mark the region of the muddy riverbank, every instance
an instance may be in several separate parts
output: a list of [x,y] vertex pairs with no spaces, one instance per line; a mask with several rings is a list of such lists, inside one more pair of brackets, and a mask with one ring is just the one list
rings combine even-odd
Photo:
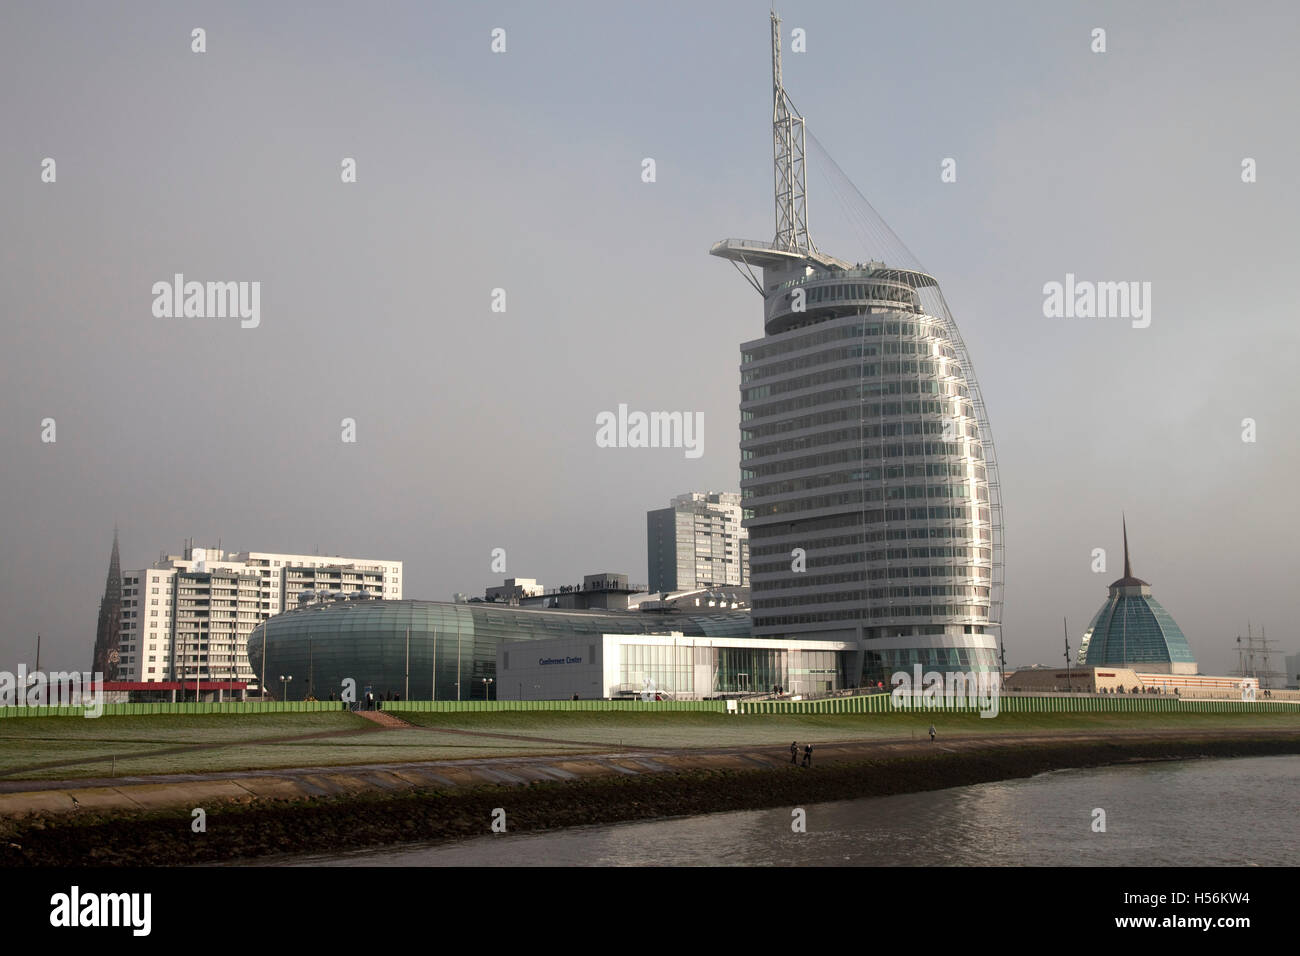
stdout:
[[507,784],[362,789],[324,797],[247,797],[204,805],[206,832],[195,832],[192,808],[137,809],[75,806],[72,812],[39,810],[0,818],[0,866],[173,865],[221,863],[286,853],[321,853],[422,841],[452,840],[491,833],[495,810],[504,810],[508,833],[734,810],[764,808],[916,792],[1029,776],[1056,769],[1094,767],[1131,761],[1300,753],[1300,732],[1203,732],[1183,739],[1167,735],[970,741],[953,745],[839,746],[808,770],[788,765],[778,753],[764,753],[747,764],[734,753],[683,754],[680,765],[668,754],[657,754],[658,771],[602,773],[570,779]]

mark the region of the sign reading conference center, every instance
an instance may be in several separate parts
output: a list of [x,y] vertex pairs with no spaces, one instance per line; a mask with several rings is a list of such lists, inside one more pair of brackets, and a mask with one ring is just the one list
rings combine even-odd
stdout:
[[567,657],[563,658],[539,658],[539,666],[572,664],[579,664],[583,662],[582,657]]

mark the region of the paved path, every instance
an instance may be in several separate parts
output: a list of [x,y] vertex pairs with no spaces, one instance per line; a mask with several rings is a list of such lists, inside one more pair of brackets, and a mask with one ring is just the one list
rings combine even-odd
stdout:
[[[47,769],[78,766],[86,764],[111,762],[118,757],[124,759],[163,756],[238,746],[243,744],[258,745],[298,742],[373,733],[377,728],[366,724],[354,729],[348,729],[243,740],[227,740],[208,743],[187,744],[142,752],[136,751],[119,754],[108,753],[98,757],[84,757],[23,766],[0,771],[0,778]],[[128,740],[118,741],[124,743],[150,743],[155,741]],[[0,780],[0,788],[6,787],[6,783]],[[40,739],[57,739],[53,738],[35,738]],[[105,741],[106,746],[112,741]]]
[[[708,769],[714,770],[779,769],[789,766],[789,745],[775,742],[770,748],[747,746],[700,749],[636,749],[594,754],[482,758],[190,774],[154,775],[60,781],[0,781],[0,816],[13,816],[35,811],[75,813],[87,809],[158,809],[172,807],[211,807],[220,803],[351,795],[366,791],[393,791],[573,780],[580,778]],[[1300,752],[1300,729],[1253,729],[1245,731],[1218,730],[1196,731],[1055,732],[945,737],[943,747],[907,738],[813,742],[817,765],[947,752],[992,751],[1052,743],[1104,744],[1119,741],[1221,741],[1241,737],[1291,740]]]
[[[246,745],[267,745],[304,742],[372,733],[377,730],[415,729],[442,734],[550,744],[589,749],[611,748],[622,751],[622,746],[607,743],[500,732],[466,730],[461,728],[435,727],[413,724],[389,712],[357,710],[353,715],[364,720],[364,724],[355,728],[239,740],[229,740],[169,746],[156,750],[134,751],[90,757],[81,757],[21,766],[0,771],[0,793],[14,789],[3,778],[49,769],[68,768],[91,764],[112,763],[116,757],[126,760],[197,752]],[[125,739],[120,741],[104,741],[105,747],[114,743],[149,744],[164,741]],[[22,738],[61,742],[65,738],[37,738]],[[114,774],[109,780],[122,778]]]
[[363,710],[355,712],[357,716],[386,729],[413,729],[414,725],[391,713],[380,711],[367,711]]

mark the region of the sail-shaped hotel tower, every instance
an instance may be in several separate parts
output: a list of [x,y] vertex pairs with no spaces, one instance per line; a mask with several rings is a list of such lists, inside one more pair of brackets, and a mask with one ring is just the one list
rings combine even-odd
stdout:
[[896,261],[848,262],[817,250],[808,229],[804,122],[785,93],[781,73],[780,20],[772,14],[772,40],[776,234],[771,242],[728,239],[715,244],[710,253],[732,261],[763,298],[764,335],[741,345],[741,485],[750,545],[753,636],[850,641],[860,652],[848,655],[846,682],[887,683],[896,671],[997,670],[1002,577],[1002,518],[993,444],[974,371],[935,279],[920,269],[903,247],[871,251]]

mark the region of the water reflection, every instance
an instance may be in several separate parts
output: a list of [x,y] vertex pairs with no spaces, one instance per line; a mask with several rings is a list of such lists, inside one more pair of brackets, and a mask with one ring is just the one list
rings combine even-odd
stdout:
[[[1170,762],[1050,773],[1033,778],[916,794],[807,805],[807,833],[792,833],[791,808],[723,813],[530,834],[486,836],[452,844],[408,845],[384,850],[278,860],[292,865],[537,866],[571,865],[652,866],[1107,865],[1295,865],[1300,862],[1300,816],[1296,815],[1300,756]],[[1094,809],[1105,810],[1105,833],[1093,831]]]

